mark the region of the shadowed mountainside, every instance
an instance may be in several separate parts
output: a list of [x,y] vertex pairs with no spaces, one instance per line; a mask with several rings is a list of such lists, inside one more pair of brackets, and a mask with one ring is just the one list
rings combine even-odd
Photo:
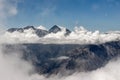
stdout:
[[47,75],[62,73],[62,75],[67,74],[71,74],[75,72],[88,71],[94,70],[99,68],[103,66],[110,60],[114,58],[119,56],[120,50],[120,41],[115,41],[113,42],[109,42],[101,44],[90,44],[86,45],[74,44],[42,44],[38,43],[34,44],[11,44],[3,45],[4,52],[9,54],[9,52],[15,53],[18,50],[22,51],[24,59],[32,62],[32,63],[35,67],[37,73],[42,74],[49,74]]

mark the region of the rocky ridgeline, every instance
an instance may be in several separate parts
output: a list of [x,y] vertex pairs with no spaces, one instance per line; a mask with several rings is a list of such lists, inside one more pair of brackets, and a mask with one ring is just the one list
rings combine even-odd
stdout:
[[[60,31],[62,31],[62,30],[59,26],[55,25],[53,27],[48,30],[39,29],[34,27],[35,26],[29,26],[22,28],[11,28],[7,30],[8,32],[12,33],[16,31],[22,33],[26,30],[30,30],[29,29],[33,30],[36,34],[37,36],[42,37],[50,33],[56,33]],[[70,30],[65,28],[65,32],[66,30],[65,35],[69,35],[71,32]]]

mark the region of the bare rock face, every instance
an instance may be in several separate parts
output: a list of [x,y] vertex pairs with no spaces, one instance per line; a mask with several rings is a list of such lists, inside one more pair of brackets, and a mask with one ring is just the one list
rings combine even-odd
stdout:
[[23,29],[21,28],[11,28],[6,31],[13,33],[12,32],[18,31],[19,32],[23,32]]
[[[108,61],[119,56],[120,54],[120,41],[116,41],[112,42],[109,42],[101,44],[90,44],[86,45],[74,44],[40,44],[16,44],[10,45],[12,44],[7,44],[3,45],[5,53],[14,52],[18,49],[22,51],[23,55],[23,59],[27,60],[32,62],[32,63],[35,67],[36,68],[36,72],[40,74],[46,74],[50,75],[55,74],[71,74],[75,72],[85,71],[89,71],[97,69],[106,65]],[[20,46],[24,46],[25,47],[20,47]]]
[[56,33],[60,31],[61,31],[61,27],[60,29],[57,25],[54,25],[53,27],[49,29],[49,32],[52,33]]
[[[56,33],[60,31],[62,31],[62,30],[59,26],[55,25],[53,27],[49,29],[49,33]],[[66,32],[65,35],[69,35],[71,32],[69,29],[65,29]]]
[[30,30],[29,29],[33,30],[35,34],[39,37],[42,37],[48,34],[49,32],[46,30],[38,29],[33,26],[27,26],[23,28],[11,28],[7,30],[8,32],[12,33],[16,31],[22,33],[26,30]]
[[[62,30],[61,29],[59,26],[55,25],[50,29],[49,30],[49,31],[41,29],[38,29],[33,26],[27,26],[23,28],[11,28],[7,30],[8,32],[12,33],[16,31],[22,33],[26,30],[30,30],[29,29],[33,30],[35,34],[39,37],[43,37],[48,34],[51,33],[56,33]],[[72,32],[70,30],[66,29],[65,37],[66,36],[68,35]]]

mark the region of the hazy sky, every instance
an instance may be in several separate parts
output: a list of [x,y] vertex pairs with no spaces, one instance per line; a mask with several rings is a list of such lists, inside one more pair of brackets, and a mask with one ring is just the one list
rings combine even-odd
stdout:
[[[67,28],[74,29],[72,28],[76,25],[80,26],[80,25],[84,26],[88,29],[92,30],[96,30],[97,29],[102,31],[111,30],[120,30],[120,0],[20,0],[8,0],[9,2],[12,1],[16,1],[16,2],[15,6],[17,11],[15,15],[8,18],[7,25],[9,27],[21,27],[29,25],[32,25],[37,26],[42,25],[48,28],[52,27],[55,24],[67,27]],[[11,4],[13,4],[12,2]]]

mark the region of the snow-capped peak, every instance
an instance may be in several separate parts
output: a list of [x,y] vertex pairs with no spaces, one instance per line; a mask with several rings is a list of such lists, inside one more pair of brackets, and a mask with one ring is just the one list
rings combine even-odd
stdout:
[[36,29],[47,30],[46,27],[45,27],[41,25],[35,28],[38,28]]

